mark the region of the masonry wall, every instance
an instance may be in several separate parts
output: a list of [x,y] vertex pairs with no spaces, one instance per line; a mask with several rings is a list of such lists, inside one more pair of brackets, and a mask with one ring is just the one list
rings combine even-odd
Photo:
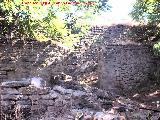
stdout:
[[105,47],[102,52],[101,63],[100,61],[101,67],[101,72],[102,72],[101,76],[101,80],[100,84],[101,88],[108,90],[116,90],[116,88],[119,88],[121,90],[134,90],[139,86],[143,83],[147,84],[147,82],[151,81],[153,77],[154,71],[156,67],[156,60],[151,50],[151,46],[145,45],[111,45]]
[[100,88],[108,90],[111,90],[120,93],[126,93],[135,92],[148,85],[152,83],[154,78],[154,73],[156,70],[158,63],[160,59],[155,56],[153,50],[152,45],[149,43],[143,43],[137,42],[136,38],[129,36],[128,33],[132,33],[132,29],[134,29],[130,26],[122,25],[118,25],[116,26],[112,26],[107,29],[104,33],[103,35],[103,39],[101,42],[101,53],[99,62],[100,68],[99,76],[100,82]]
[[[17,38],[13,38],[12,41],[8,39],[0,38],[0,78],[1,82],[8,80],[20,80],[23,78],[27,78],[37,76],[41,77],[45,80],[54,82],[58,79],[66,79],[64,74],[70,76],[71,79],[76,80],[81,80],[87,83],[93,83],[99,80],[101,84],[100,87],[104,89],[116,88],[121,89],[127,88],[133,89],[134,85],[138,86],[140,82],[138,81],[148,81],[153,73],[151,68],[155,69],[157,60],[153,57],[152,47],[148,45],[144,45],[134,42],[133,41],[137,38],[131,38],[126,34],[131,32],[129,30],[130,26],[122,25],[117,25],[109,27],[105,26],[100,27],[96,26],[91,29],[90,33],[89,33],[81,39],[80,44],[81,48],[76,49],[72,53],[63,48],[59,46],[55,45],[50,42],[41,42],[34,40],[24,40]],[[93,42],[94,40],[98,40],[97,42]]]
[[[0,45],[0,77],[1,83],[2,81],[11,80],[20,80],[23,78],[27,78],[35,76],[39,76],[45,79],[49,79],[52,74],[50,73],[53,72],[55,69],[55,74],[62,72],[62,68],[60,63],[59,63],[63,58],[63,54],[67,53],[67,51],[60,47],[52,44],[49,42],[41,42],[34,40],[20,40],[16,39],[15,42],[8,43],[7,44],[7,40],[5,40],[6,43],[2,43],[2,41],[0,41],[1,42]],[[50,72],[48,72],[48,67],[50,66],[52,71]],[[58,65],[53,65],[56,64]],[[52,68],[51,66],[52,64]]]
[[41,77],[45,80],[51,82],[51,84],[54,84],[54,80],[55,81],[59,79],[67,79],[64,77],[68,76],[71,77],[68,79],[74,79],[74,80],[82,78],[83,79],[87,78],[88,80],[93,75],[95,76],[94,79],[97,80],[97,72],[98,54],[98,47],[96,43],[93,44],[93,40],[98,38],[99,34],[103,34],[103,29],[98,30],[95,28],[92,32],[81,38],[80,47],[71,52],[63,47],[55,44],[51,44],[51,42],[50,41],[46,42],[40,42],[36,40],[30,39],[24,39],[16,37],[11,39],[5,38],[0,38],[0,81],[16,80],[20,80],[23,78],[27,78],[37,76]]

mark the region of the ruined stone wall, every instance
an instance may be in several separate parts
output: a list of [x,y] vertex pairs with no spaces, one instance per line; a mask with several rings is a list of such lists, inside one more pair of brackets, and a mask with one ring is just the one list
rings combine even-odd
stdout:
[[[1,81],[10,80],[20,80],[23,78],[27,78],[35,76],[39,76],[45,79],[49,79],[51,75],[52,74],[47,71],[47,68],[51,65],[52,73],[54,70],[55,74],[61,72],[62,72],[62,67],[57,65],[61,65],[60,63],[56,65],[53,64],[55,64],[62,60],[64,56],[62,56],[68,52],[62,48],[56,45],[54,45],[49,42],[41,42],[34,40],[20,40],[16,39],[15,42],[10,43],[3,43],[1,40],[0,49],[0,79]],[[6,42],[8,40],[4,41]]]
[[[96,111],[95,112],[91,112],[93,113],[93,116],[97,110],[98,112],[103,110],[104,108],[109,109],[108,107],[112,107],[112,103],[111,100],[114,100],[115,96],[114,94],[95,88],[87,88],[87,89],[73,82],[74,81],[67,83],[69,84],[62,82],[59,86],[58,84],[52,87],[52,88],[44,86],[42,87],[37,87],[29,80],[13,81],[9,80],[11,81],[2,82],[0,86],[1,95],[0,96],[0,103],[1,107],[0,116],[1,120],[21,120],[25,119],[26,120],[49,120],[47,119],[56,120],[63,120],[76,119],[81,111],[85,113],[86,114],[83,115],[88,114],[92,111]],[[109,103],[105,105],[103,99],[106,98],[105,103],[107,102]]]
[[[58,79],[65,79],[63,75],[68,75],[72,79],[76,80],[83,76],[87,75],[91,76],[90,74],[93,70],[96,77],[95,78],[97,81],[97,76],[96,72],[95,67],[97,67],[98,59],[97,54],[98,50],[96,44],[92,45],[93,44],[93,40],[98,38],[99,34],[102,34],[102,30],[98,31],[95,31],[94,28],[92,32],[87,35],[81,38],[81,41],[78,49],[74,49],[76,50],[71,52],[60,46],[54,44],[51,44],[51,42],[40,42],[36,40],[30,39],[25,39],[23,40],[18,38],[8,39],[0,38],[0,81],[13,80],[21,80],[21,78],[27,78],[31,77],[36,76],[42,77],[43,79],[48,81],[52,80],[53,83]],[[62,78],[61,77],[62,74]]]
[[101,69],[100,87],[104,89],[109,90],[118,91],[115,89],[119,89],[121,91],[134,91],[143,84],[144,86],[150,83],[153,79],[154,74],[156,66],[156,61],[157,63],[155,56],[153,55],[153,51],[151,51],[152,47],[148,45],[107,45],[102,51],[102,55],[100,63]]
[[101,53],[99,62],[100,68],[100,86],[102,89],[111,90],[120,93],[124,93],[135,92],[148,85],[153,81],[154,77],[154,73],[158,64],[157,64],[160,59],[157,58],[154,54],[152,46],[150,43],[142,43],[135,40],[137,39],[128,35],[133,32],[132,31],[132,27],[131,26],[121,25],[117,25],[115,26],[108,27],[108,29],[104,32],[103,36],[103,40],[101,42]]
[[38,115],[39,116],[46,111],[48,106],[50,106],[54,104],[54,100],[57,98],[57,94],[51,94],[50,89],[46,87],[44,88],[37,88],[33,86],[29,86],[31,85],[30,81],[9,81],[7,82],[2,82],[1,86],[1,102],[0,100],[1,106],[1,116],[0,116],[2,120],[8,119],[9,120],[24,119],[28,120],[32,118],[31,117]]
[[[115,25],[110,27],[104,26],[97,26],[93,27],[88,34],[81,38],[78,48],[74,52],[70,52],[59,46],[52,44],[49,42],[39,42],[35,40],[21,40],[17,38],[13,39],[12,42],[3,38],[0,38],[0,81],[13,80],[21,80],[21,78],[27,78],[31,77],[38,76],[54,84],[55,81],[59,79],[66,79],[64,75],[69,75],[70,79],[82,81],[88,84],[97,83],[97,81],[102,79],[102,85],[105,85],[103,80],[110,81],[110,79],[113,83],[117,84],[117,80],[122,82],[118,82],[119,86],[123,87],[133,83],[133,82],[137,83],[141,79],[147,79],[150,68],[154,68],[153,63],[152,57],[153,53],[149,51],[152,50],[152,47],[146,45],[141,45],[141,43],[135,42],[137,38],[132,38],[127,34],[131,32],[130,30],[131,26],[123,25]],[[107,88],[109,87],[101,86],[103,88]],[[137,72],[142,70],[143,71],[139,73]],[[118,68],[117,72],[114,71]],[[119,75],[113,75],[117,73]],[[133,84],[138,86],[139,84]],[[134,79],[135,80],[129,80]]]

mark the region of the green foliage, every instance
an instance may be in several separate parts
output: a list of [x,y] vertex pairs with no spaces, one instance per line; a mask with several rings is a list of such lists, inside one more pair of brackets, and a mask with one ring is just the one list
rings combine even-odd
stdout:
[[[145,31],[149,31],[148,32],[144,32],[143,36],[147,36],[148,40],[152,40],[154,42],[159,41],[160,37],[160,28],[159,28],[160,26],[160,4],[159,0],[136,0],[136,3],[134,4],[132,12],[130,13],[134,20],[136,20],[143,23],[147,23],[151,26],[155,26],[153,27],[151,27]],[[154,50],[156,50],[156,54],[158,54],[158,52],[160,52],[159,42],[158,44],[157,42],[154,46]],[[158,27],[158,30],[155,31],[155,29],[157,29]],[[149,34],[152,33],[151,35]],[[154,39],[151,39],[152,38]]]
[[[87,23],[88,22],[94,19],[94,16],[100,12],[100,11],[109,9],[109,7],[106,0],[94,0],[96,4],[84,4],[81,2],[88,2],[88,0],[78,0],[75,2],[80,2],[80,4],[50,4],[44,5],[46,4],[40,4],[40,0],[39,2],[38,0],[38,4],[33,4],[34,0],[27,0],[27,2],[32,2],[27,4],[25,1],[22,5],[22,0],[1,0],[0,5],[0,11],[5,14],[5,21],[6,19],[8,25],[15,25],[19,27],[15,30],[22,35],[26,37],[31,37],[41,41],[46,40],[59,41],[66,44],[66,45],[71,46],[73,45],[73,41],[76,42],[79,38],[79,36],[83,35],[88,29],[89,27]],[[51,3],[56,2],[56,0],[47,1]],[[61,0],[61,2],[66,2],[66,0]],[[69,1],[74,2],[74,0]]]
[[133,9],[131,13],[132,17],[136,20],[139,21],[148,22],[153,24],[157,24],[158,25],[160,21],[160,4],[159,0],[137,0],[133,7]]
[[160,39],[159,41],[155,43],[153,47],[156,55],[160,55]]

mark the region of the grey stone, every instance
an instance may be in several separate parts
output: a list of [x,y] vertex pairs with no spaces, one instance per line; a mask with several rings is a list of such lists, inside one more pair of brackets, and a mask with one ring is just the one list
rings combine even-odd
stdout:
[[50,95],[52,99],[54,99],[58,97],[60,95],[58,93],[54,91],[50,91],[49,95]]
[[8,73],[5,71],[0,71],[0,75],[6,75]]
[[3,95],[5,94],[16,95],[21,93],[17,92],[19,91],[14,88],[3,88],[1,91],[2,96]]
[[55,102],[54,100],[40,100],[39,103],[45,105],[49,106],[53,106]]
[[29,81],[8,81],[6,82],[2,82],[2,85],[0,86],[5,87],[9,87],[14,88],[17,87],[15,88],[20,87],[26,87],[30,85],[32,83]]
[[37,87],[38,88],[42,88],[46,86],[46,83],[42,78],[38,77],[35,77],[31,78],[31,85]]
[[64,100],[59,98],[60,99],[56,99],[55,102],[55,107],[62,107],[66,105],[68,103]]
[[120,116],[116,115],[107,113],[99,112],[98,112],[94,115],[94,119],[99,120],[118,120],[118,117]]
[[31,111],[39,111],[40,113],[40,110],[44,110],[45,112],[46,108],[44,105],[32,105],[31,107]]
[[53,99],[57,98],[58,96],[59,95],[55,92],[54,94],[52,91],[52,93],[45,95],[41,95],[42,99],[46,100]]
[[58,86],[57,85],[53,87],[53,90],[57,91],[62,94],[65,94],[66,93],[66,89],[62,88],[64,87]]
[[32,101],[38,100],[42,98],[41,95],[32,95],[28,97],[28,98]]
[[21,101],[16,101],[16,104],[21,106],[22,105],[31,105],[31,101],[29,100],[19,100]]
[[10,101],[12,100],[8,101],[1,101],[1,106],[4,106],[15,105],[15,101]]
[[[24,109],[30,109],[31,107],[31,105],[22,105],[19,107],[23,110]],[[30,111],[29,110],[29,112],[30,112]]]
[[53,90],[59,92],[61,94],[72,94],[74,91],[71,89],[66,89],[60,86],[57,86],[57,85],[53,87]]
[[21,99],[22,100],[28,100],[30,98],[28,96],[24,95],[23,96]]
[[4,100],[17,100],[23,97],[23,95],[1,95],[1,99]]
[[19,89],[19,92],[25,95],[44,95],[49,93],[50,89],[51,88],[44,87],[46,88],[42,88],[30,87],[23,87]]
[[76,91],[74,91],[73,94],[74,97],[80,97],[84,95],[86,95],[86,93],[82,91],[78,90]]

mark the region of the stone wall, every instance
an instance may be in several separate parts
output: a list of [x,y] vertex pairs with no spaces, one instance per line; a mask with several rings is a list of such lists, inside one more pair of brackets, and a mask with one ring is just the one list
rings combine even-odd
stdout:
[[[12,81],[2,82],[1,86],[1,102],[0,100],[1,106],[1,119],[4,120],[23,120],[21,119],[30,120],[34,120],[39,119],[48,111],[52,112],[52,117],[53,115],[56,119],[56,116],[66,115],[64,114],[67,113],[67,109],[70,109],[72,103],[71,103],[69,99],[73,97],[80,97],[86,93],[82,91],[78,91],[70,89],[66,89],[62,87],[57,85],[52,88],[52,89],[48,87],[42,87],[38,88],[31,84],[31,81],[27,80],[23,81],[24,80],[20,81]],[[72,93],[72,97],[70,97],[71,95]],[[74,103],[73,106],[75,105]]]
[[[1,86],[0,87],[1,90],[0,101],[1,108],[0,115],[1,120],[24,120],[22,119],[29,120],[73,120],[77,118],[75,117],[79,117],[77,113],[82,114],[83,112],[86,117],[88,116],[86,115],[91,113],[94,114],[98,111],[102,111],[104,108],[108,109],[112,107],[112,100],[114,99],[115,95],[111,93],[97,89],[98,88],[85,88],[74,83],[75,82],[70,82],[67,84],[62,82],[59,86],[58,84],[51,88],[46,86],[42,87],[35,87],[30,80],[22,80],[20,81],[10,81],[2,82]],[[106,98],[105,102],[109,102],[105,106],[103,99]],[[119,116],[117,115],[113,115],[117,117]]]
[[154,73],[156,70],[158,63],[160,59],[155,56],[153,50],[153,49],[150,43],[143,43],[136,41],[136,38],[129,36],[129,33],[132,33],[132,26],[122,25],[117,25],[115,26],[108,27],[108,29],[104,32],[103,36],[103,40],[101,42],[101,53],[99,62],[100,68],[100,77],[99,75],[100,83],[100,88],[106,89],[107,90],[111,90],[120,93],[128,93],[132,91],[133,92],[137,91],[144,87],[145,87],[150,84],[150,86],[154,78]]
[[[2,107],[1,114],[1,118],[2,120],[6,119],[10,120],[11,119],[15,120],[18,119],[30,119],[30,118],[32,115],[41,114],[37,112],[39,111],[40,112],[45,112],[47,108],[47,106],[51,106],[54,102],[54,98],[55,100],[57,96],[54,94],[51,95],[49,91],[51,90],[48,88],[37,88],[33,86],[29,86],[31,85],[30,81],[9,81],[7,82],[3,82],[1,86],[1,109]],[[32,114],[31,112],[32,110]]]
[[[108,79],[111,77],[113,82],[116,75],[112,75],[116,72],[110,73],[118,68],[116,66],[121,67],[119,70],[124,72],[115,73],[121,76],[117,79],[126,82],[128,78],[132,78],[134,73],[124,74],[125,69],[130,70],[130,68],[135,72],[133,69],[139,69],[140,72],[143,67],[136,68],[140,64],[140,66],[146,65],[148,70],[149,66],[153,66],[150,63],[153,53],[149,52],[152,48],[149,46],[141,45],[141,43],[135,42],[136,38],[129,36],[128,33],[131,33],[131,26],[125,25],[114,25],[109,27],[107,26],[93,26],[89,33],[82,37],[78,46],[74,51],[70,51],[61,46],[55,44],[51,44],[51,41],[45,42],[40,42],[32,39],[24,39],[14,38],[10,39],[0,38],[0,81],[13,80],[20,80],[23,78],[30,78],[38,76],[47,81],[48,84],[54,84],[57,80],[62,79],[70,79],[77,80],[84,84],[84,83],[89,84],[97,83],[97,80],[104,79],[103,74],[108,74],[108,70],[107,66],[112,66],[110,72],[109,70],[110,77],[108,75]],[[127,59],[126,67],[122,66],[122,63],[117,62],[119,61],[126,62],[122,59]],[[145,72],[140,78],[144,75],[144,79],[149,75]],[[125,76],[131,76],[127,78],[122,78]],[[135,75],[136,83],[138,78]],[[133,64],[136,64],[136,67],[133,67]],[[139,63],[135,61],[137,61],[142,61]],[[132,46],[128,46],[129,43]],[[106,59],[102,58],[106,56]],[[132,60],[134,62],[132,65]]]
[[100,62],[101,70],[100,83],[100,87],[107,90],[118,91],[116,90],[117,88],[121,91],[135,91],[140,86],[141,86],[143,83],[144,87],[152,81],[154,77],[154,73],[156,69],[156,62],[157,62],[156,58],[153,54],[153,51],[151,51],[152,47],[148,45],[107,45],[102,51],[102,56]]
[[[16,40],[9,43],[3,43],[1,39],[0,43],[1,41],[0,48],[0,80],[2,81],[11,80],[9,79],[16,80],[20,80],[23,78],[27,78],[35,76],[39,76],[46,80],[49,80],[52,74],[50,73],[54,71],[53,76],[55,72],[55,74],[59,74],[63,71],[61,65],[60,61],[64,58],[68,51],[59,46],[52,44],[48,41],[49,42],[41,42],[34,40],[27,40],[29,39],[24,40],[20,40],[17,38]],[[47,68],[52,65],[51,70],[53,70],[49,72],[48,73]]]
[[[75,79],[73,80],[80,79],[82,76],[84,80],[86,74],[89,79],[94,73],[94,79],[98,80],[97,79],[97,75],[98,76],[95,69],[97,66],[98,61],[97,52],[98,54],[97,44],[93,44],[94,39],[98,39],[97,38],[102,31],[92,31],[92,32],[85,36],[81,38],[81,41],[79,47],[81,48],[78,48],[71,52],[70,50],[66,49],[62,46],[60,46],[56,44],[52,44],[50,41],[46,42],[40,42],[36,40],[30,39],[21,39],[17,38],[9,39],[0,38],[0,81],[13,80],[20,80],[23,78],[30,78],[36,76],[42,77],[45,81],[51,82],[47,84],[53,83],[59,79],[67,79],[64,77],[68,76],[70,80],[71,79]],[[87,73],[92,73],[91,75]]]

